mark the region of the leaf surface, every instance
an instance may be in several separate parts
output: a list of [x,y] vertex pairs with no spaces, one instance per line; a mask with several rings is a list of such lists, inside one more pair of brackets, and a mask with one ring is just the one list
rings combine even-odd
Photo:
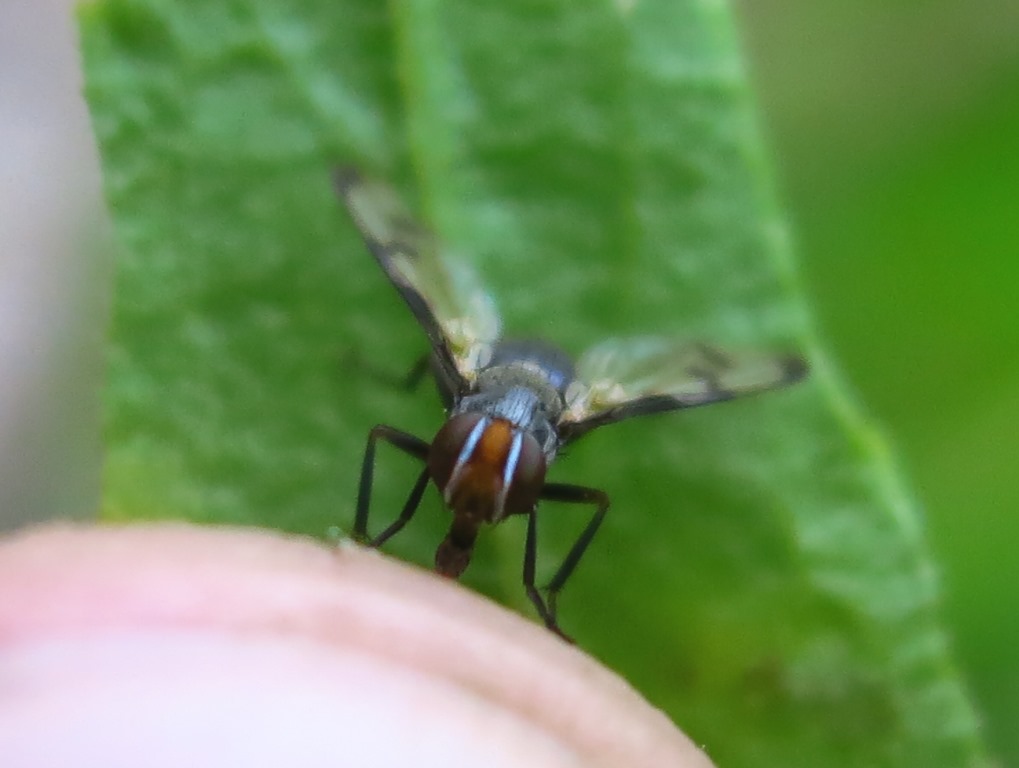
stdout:
[[[552,480],[598,485],[614,499],[607,522],[560,600],[562,625],[671,715],[721,766],[977,765],[982,757],[974,714],[954,672],[938,622],[936,582],[916,509],[879,437],[859,417],[814,338],[793,276],[789,242],[772,193],[728,10],[718,3],[665,0],[587,4],[421,0],[191,1],[105,0],[82,10],[87,92],[102,151],[106,188],[120,242],[107,397],[105,515],[113,520],[169,517],[270,526],[320,537],[351,525],[358,468],[369,426],[383,421],[429,438],[443,416],[433,392],[406,393],[378,384],[377,370],[401,374],[425,351],[424,338],[361,244],[329,185],[334,165],[351,162],[400,186],[421,216],[452,249],[468,255],[493,288],[511,335],[541,335],[576,354],[607,336],[646,333],[702,338],[732,346],[805,350],[814,370],[810,381],[786,392],[599,430],[554,466]],[[520,583],[523,521],[509,521],[482,538],[467,582],[530,614]],[[378,531],[399,508],[417,470],[404,457],[382,450],[372,525]],[[547,504],[541,514],[540,565],[548,575],[586,521],[584,510]],[[434,496],[389,550],[427,565],[449,519]]]

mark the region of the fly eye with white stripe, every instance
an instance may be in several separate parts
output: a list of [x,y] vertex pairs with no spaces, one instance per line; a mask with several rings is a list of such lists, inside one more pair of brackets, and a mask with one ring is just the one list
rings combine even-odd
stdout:
[[476,522],[497,522],[508,515],[528,513],[534,508],[544,483],[546,461],[540,446],[534,436],[506,420],[479,413],[463,413],[454,416],[445,423],[432,442],[428,460],[430,474],[455,516]]

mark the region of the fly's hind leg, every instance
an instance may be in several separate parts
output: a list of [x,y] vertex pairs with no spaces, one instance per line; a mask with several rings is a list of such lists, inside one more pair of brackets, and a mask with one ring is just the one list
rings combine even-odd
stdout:
[[381,385],[408,392],[416,391],[430,370],[430,354],[425,354],[418,358],[406,373],[401,374],[382,368],[364,357],[358,348],[352,347],[343,351],[341,362],[344,367],[351,367]]

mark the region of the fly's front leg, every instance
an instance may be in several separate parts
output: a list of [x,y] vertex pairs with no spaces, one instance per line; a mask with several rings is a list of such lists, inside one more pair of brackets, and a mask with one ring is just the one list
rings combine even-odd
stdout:
[[528,596],[548,628],[568,641],[573,642],[557,625],[557,595],[574,570],[592,540],[603,520],[610,503],[607,494],[601,490],[579,486],[549,483],[543,487],[540,498],[544,500],[596,505],[596,511],[570,550],[546,588],[547,597],[544,601],[535,583],[537,540],[537,510],[531,510],[529,515],[525,553],[523,580]]
[[369,545],[375,548],[380,547],[390,538],[401,530],[413,516],[417,510],[430,477],[427,465],[419,476],[397,520],[371,541]]
[[[356,539],[363,542],[369,541],[367,527],[371,493],[373,481],[375,449],[376,443],[380,438],[408,454],[426,463],[430,447],[428,443],[410,434],[386,425],[377,425],[370,431],[362,465],[353,534]],[[372,546],[378,546],[402,528],[412,517],[418,507],[428,479],[427,466],[418,479],[397,521],[390,525],[382,535],[370,542]]]

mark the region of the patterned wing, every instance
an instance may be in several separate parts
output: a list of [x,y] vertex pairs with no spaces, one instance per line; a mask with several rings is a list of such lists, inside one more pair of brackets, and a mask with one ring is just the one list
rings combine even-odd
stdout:
[[794,355],[752,355],[738,354],[702,343],[684,343],[656,337],[607,340],[587,351],[578,362],[577,377],[566,393],[567,406],[560,423],[560,437],[566,442],[576,439],[594,428],[635,416],[704,405],[760,392],[794,383],[807,375],[807,365],[803,359]]
[[448,382],[457,391],[464,393],[475,378],[477,370],[487,363],[500,331],[500,322],[494,303],[468,265],[442,253],[433,235],[415,220],[392,189],[352,168],[341,168],[334,173],[336,187],[370,251],[400,294],[427,335],[434,354]]

